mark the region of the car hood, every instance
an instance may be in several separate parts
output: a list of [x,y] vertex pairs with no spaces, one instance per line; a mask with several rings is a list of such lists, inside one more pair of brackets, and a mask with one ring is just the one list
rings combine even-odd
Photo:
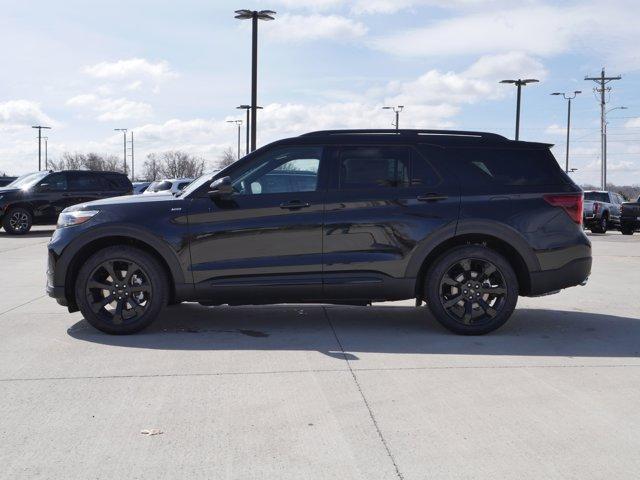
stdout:
[[20,189],[14,188],[12,188],[0,187],[0,195],[11,194],[16,193],[20,191]]
[[95,207],[107,207],[136,204],[149,203],[183,202],[183,199],[172,195],[146,195],[127,195],[125,196],[113,197],[75,205],[66,209],[66,211],[83,210],[89,209]]

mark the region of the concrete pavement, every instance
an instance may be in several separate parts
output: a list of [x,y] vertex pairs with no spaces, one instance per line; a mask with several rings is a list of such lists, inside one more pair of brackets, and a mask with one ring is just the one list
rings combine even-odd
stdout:
[[[594,267],[590,284],[544,298],[520,299],[518,311],[503,329],[483,337],[457,337],[443,330],[424,309],[405,301],[360,308],[327,306],[205,307],[189,304],[168,308],[159,321],[143,333],[126,337],[107,336],[91,328],[78,313],[71,314],[43,294],[46,244],[49,231],[40,229],[27,237],[0,237],[0,478],[207,478],[484,479],[488,478],[555,479],[637,478],[640,467],[640,235],[625,237],[616,233],[594,236]],[[143,429],[160,429],[160,435],[141,435]]]

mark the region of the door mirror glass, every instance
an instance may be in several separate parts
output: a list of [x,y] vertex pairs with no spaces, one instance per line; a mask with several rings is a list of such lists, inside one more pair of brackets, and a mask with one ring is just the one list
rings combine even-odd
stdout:
[[51,187],[49,183],[42,183],[37,186],[37,190],[41,192],[51,191]]
[[226,199],[230,198],[233,193],[233,188],[230,177],[226,176],[215,180],[210,184],[210,188],[207,194],[213,199]]

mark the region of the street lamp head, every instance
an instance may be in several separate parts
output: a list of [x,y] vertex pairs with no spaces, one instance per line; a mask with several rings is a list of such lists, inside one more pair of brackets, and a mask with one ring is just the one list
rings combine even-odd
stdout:
[[240,19],[252,19],[255,17],[260,20],[265,20],[267,21],[274,20],[273,16],[277,12],[270,10],[266,10],[256,11],[245,9],[235,10],[235,18]]
[[498,83],[505,84],[513,84],[517,83],[517,80],[503,80]]
[[574,94],[577,95],[582,93],[582,91],[574,91]]
[[563,93],[559,92],[555,92],[550,94],[553,96],[564,95]]
[[537,79],[525,79],[520,81],[523,85],[525,85],[529,83],[537,83],[540,81]]
[[246,110],[251,108],[251,105],[241,105],[235,108],[240,109],[244,109]]
[[392,109],[392,107],[388,106],[383,106],[382,109]]

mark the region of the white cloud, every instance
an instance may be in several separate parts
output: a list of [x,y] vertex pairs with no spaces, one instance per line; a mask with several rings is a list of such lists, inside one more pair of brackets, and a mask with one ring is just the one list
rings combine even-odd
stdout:
[[562,135],[566,135],[566,128],[565,126],[561,126],[557,124],[552,124],[547,127],[545,131],[546,134],[551,135],[557,136]]
[[334,40],[339,41],[348,40],[364,36],[367,32],[367,28],[364,24],[342,16],[336,15],[322,15],[318,14],[304,15],[300,15],[284,14],[266,30],[266,34],[272,39],[284,42],[294,42],[314,40]]
[[100,121],[115,121],[127,119],[142,119],[150,117],[154,111],[148,103],[134,101],[123,98],[106,98],[100,97],[94,94],[82,94],[71,98],[67,101],[67,105],[78,108],[88,108],[97,114],[96,119]]
[[27,100],[11,100],[0,104],[0,125],[4,127],[19,126],[29,126],[43,124],[43,125],[52,126],[56,125],[56,122],[42,111],[39,103]]
[[137,78],[142,77],[151,78],[157,80],[162,80],[172,78],[177,75],[171,71],[169,64],[165,61],[161,61],[153,63],[143,58],[130,58],[132,59],[121,60],[110,62],[105,61],[94,65],[85,67],[83,72],[93,77],[101,79],[116,79],[116,80]]
[[273,5],[281,5],[289,10],[299,9],[317,11],[321,11],[341,7],[345,2],[345,0],[273,0],[268,4]]
[[640,68],[640,58],[630,46],[640,43],[640,31],[628,19],[629,12],[637,10],[637,4],[628,0],[611,0],[604,14],[601,5],[594,2],[582,2],[576,5],[557,5],[537,3],[527,6],[510,7],[501,5],[475,10],[470,13],[463,11],[451,17],[430,23],[426,26],[407,30],[374,39],[371,43],[373,47],[391,54],[411,57],[492,54],[508,51],[518,51],[545,57],[574,51],[600,55],[613,67]]

